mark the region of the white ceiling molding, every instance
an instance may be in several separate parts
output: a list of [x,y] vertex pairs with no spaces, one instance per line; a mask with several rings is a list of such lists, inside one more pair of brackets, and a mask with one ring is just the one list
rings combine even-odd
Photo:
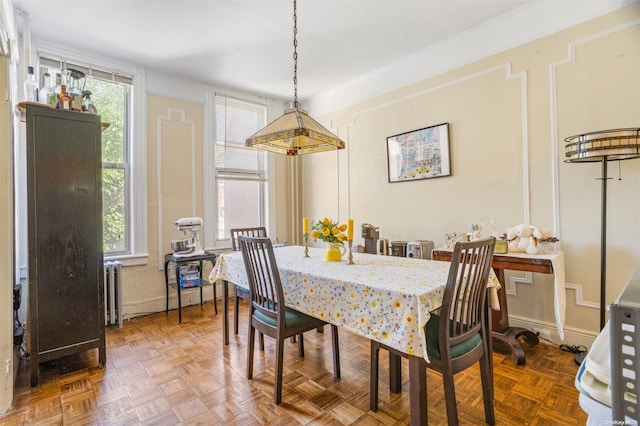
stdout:
[[638,0],[583,1],[541,0],[526,5],[512,12],[469,30],[452,38],[324,92],[312,97],[306,102],[307,110],[314,115],[320,115],[356,104],[371,98],[496,54],[524,44],[624,7]]

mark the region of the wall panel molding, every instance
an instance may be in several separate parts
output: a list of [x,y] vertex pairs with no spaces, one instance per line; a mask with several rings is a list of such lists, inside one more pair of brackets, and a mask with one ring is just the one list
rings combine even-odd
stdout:
[[[561,66],[577,61],[576,49],[580,46],[601,38],[632,27],[640,24],[640,19],[636,19],[577,40],[572,41],[568,43],[568,53],[566,58],[549,64],[550,112],[550,156],[552,163],[552,184],[554,235],[560,236],[560,208],[559,185],[559,168],[560,160],[559,155],[560,143],[558,135],[558,109],[557,98],[558,94],[557,79],[558,70]],[[575,304],[578,306],[600,309],[600,303],[587,301],[582,298],[582,284],[566,284],[565,287],[575,290]]]
[[[355,127],[357,117],[376,110],[444,89],[453,86],[497,72],[504,72],[505,76],[505,81],[516,80],[520,79],[521,93],[521,109],[522,129],[521,133],[522,153],[523,204],[523,223],[530,223],[531,209],[530,197],[531,197],[530,187],[528,122],[528,95],[527,72],[523,71],[518,73],[513,73],[511,63],[506,63],[497,66],[488,68],[484,70],[474,73],[431,87],[385,102],[369,107],[352,112],[350,122],[347,126],[348,129]],[[347,191],[350,193],[350,180],[349,178]],[[347,174],[350,176],[350,169]]]
[[176,121],[190,127],[190,140],[187,146],[190,148],[191,174],[191,215],[196,216],[197,187],[196,184],[196,158],[195,135],[195,122],[185,119],[186,111],[169,108],[166,116],[159,116],[156,121],[157,131],[157,148],[156,152],[157,170],[157,189],[158,211],[158,264],[159,270],[163,270],[164,261],[163,242],[163,231],[164,217],[163,213],[164,207],[164,201],[162,189],[163,157],[162,153],[163,149],[163,122]]
[[[599,309],[600,307],[599,302],[591,302],[583,299],[582,290],[582,286],[577,284],[567,283],[565,281],[565,290],[572,290],[575,292],[574,303],[575,305],[589,308]],[[533,274],[530,272],[525,272],[524,277],[512,276],[509,279],[509,284],[507,288],[505,288],[505,294],[513,296],[517,296],[517,284],[533,285]]]

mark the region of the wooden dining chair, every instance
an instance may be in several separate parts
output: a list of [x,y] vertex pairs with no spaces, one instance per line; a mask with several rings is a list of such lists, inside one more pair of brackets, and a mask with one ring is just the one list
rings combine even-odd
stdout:
[[[248,228],[235,228],[230,230],[231,241],[233,250],[236,251],[240,250],[238,242],[238,237],[241,235],[255,237],[267,237],[266,227],[250,227]],[[235,285],[234,310],[234,333],[238,335],[239,327],[239,300],[242,299],[248,301],[250,300],[249,289],[241,285]],[[261,349],[263,349],[262,339],[261,341]]]
[[[275,380],[274,401],[278,405],[282,398],[283,354],[284,342],[288,338],[299,334],[298,345],[299,356],[304,356],[304,342],[302,333],[326,325],[326,322],[285,306],[284,295],[271,240],[265,237],[253,237],[239,236],[238,239],[245,265],[249,286],[251,304],[250,305],[249,338],[246,375],[248,379],[252,379],[253,371],[254,343],[256,330],[276,340]],[[332,325],[332,338],[334,377],[340,378],[340,369],[338,335],[337,326]]]
[[[495,424],[491,333],[490,318],[487,296],[487,287],[496,239],[492,237],[486,239],[468,242],[457,242],[454,248],[441,308],[431,313],[431,317],[425,327],[428,360],[427,367],[440,372],[443,378],[448,425],[458,425],[457,407],[453,375],[479,362],[486,424]],[[371,365],[370,408],[376,412],[378,407],[378,375],[379,349],[386,349],[396,356],[406,356],[403,353],[372,340],[371,345]]]

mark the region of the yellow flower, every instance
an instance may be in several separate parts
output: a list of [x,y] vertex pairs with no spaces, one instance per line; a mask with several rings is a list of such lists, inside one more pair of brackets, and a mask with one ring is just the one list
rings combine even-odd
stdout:
[[309,234],[312,238],[321,240],[330,243],[342,243],[348,239],[344,232],[349,228],[345,224],[341,224],[326,217],[321,220],[313,221],[311,225]]

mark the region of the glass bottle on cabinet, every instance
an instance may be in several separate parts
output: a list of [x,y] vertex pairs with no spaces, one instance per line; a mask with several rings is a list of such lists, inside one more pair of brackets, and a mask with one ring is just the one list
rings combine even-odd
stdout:
[[82,111],[85,112],[93,114],[97,114],[97,109],[91,98],[91,96],[92,92],[88,90],[83,90],[85,91],[82,91],[83,98],[82,107]]

